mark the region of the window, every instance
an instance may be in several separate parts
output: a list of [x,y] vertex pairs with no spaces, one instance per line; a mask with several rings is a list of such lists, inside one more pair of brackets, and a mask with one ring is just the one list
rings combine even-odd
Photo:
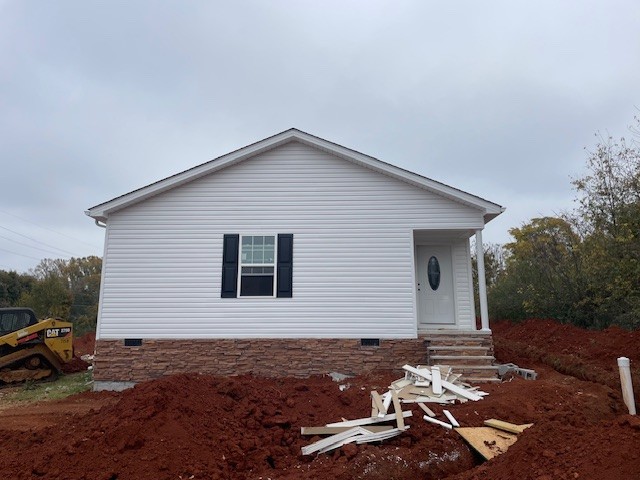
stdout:
[[254,297],[276,297],[283,298],[292,297],[293,234],[263,235],[254,235],[224,234],[223,239],[223,252],[221,294],[221,298]]
[[240,271],[239,286],[240,296],[274,296],[275,244],[275,236],[241,236]]
[[431,256],[428,262],[427,271],[428,281],[431,288],[435,291],[438,289],[440,282],[441,274],[439,262],[435,256]]

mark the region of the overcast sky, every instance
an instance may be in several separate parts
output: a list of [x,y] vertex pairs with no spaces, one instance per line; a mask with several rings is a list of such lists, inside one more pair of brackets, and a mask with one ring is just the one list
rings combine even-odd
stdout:
[[507,230],[537,216],[557,214],[574,206],[570,178],[584,173],[586,149],[595,146],[597,131],[623,137],[640,107],[640,1],[611,1],[358,1],[86,1],[29,2],[0,0],[0,151],[2,166],[0,197],[0,269],[26,271],[43,259],[102,254],[104,231],[83,213],[87,208],[286,129],[292,126],[501,204],[508,210],[485,228],[484,241],[502,243],[511,239]]

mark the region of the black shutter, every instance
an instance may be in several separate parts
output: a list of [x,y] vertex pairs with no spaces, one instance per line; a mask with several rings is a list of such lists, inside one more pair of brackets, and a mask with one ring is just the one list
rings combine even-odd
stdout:
[[277,241],[277,288],[276,297],[291,298],[292,296],[292,275],[293,253],[293,234],[279,234]]
[[225,234],[223,238],[223,254],[222,271],[221,294],[222,298],[237,298],[238,259],[239,239],[239,234]]

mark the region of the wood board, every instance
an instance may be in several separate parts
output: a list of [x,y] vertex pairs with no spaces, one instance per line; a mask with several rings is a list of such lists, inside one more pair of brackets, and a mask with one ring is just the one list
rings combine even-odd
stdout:
[[488,460],[507,451],[508,448],[515,443],[517,439],[517,435],[495,429],[491,427],[460,427],[455,429],[478,453]]
[[489,427],[491,427],[507,432],[516,434],[521,433],[527,428],[531,427],[534,424],[526,424],[518,425],[511,423],[495,419],[484,420],[484,424]]

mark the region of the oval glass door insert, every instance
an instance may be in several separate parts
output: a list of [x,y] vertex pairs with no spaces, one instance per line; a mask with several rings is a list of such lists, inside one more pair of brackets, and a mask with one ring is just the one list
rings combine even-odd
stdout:
[[438,288],[440,283],[440,274],[441,276],[439,261],[435,256],[431,256],[428,262],[427,269],[427,274],[429,285],[435,292]]

